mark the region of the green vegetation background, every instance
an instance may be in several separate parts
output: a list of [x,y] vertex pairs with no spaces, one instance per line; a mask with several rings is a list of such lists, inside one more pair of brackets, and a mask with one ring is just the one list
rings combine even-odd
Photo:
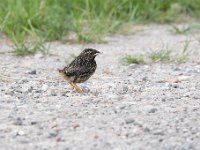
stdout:
[[200,0],[0,0],[0,32],[5,33],[14,44],[18,46],[24,46],[24,43],[31,39],[31,41],[50,41],[68,39],[68,35],[72,33],[74,34],[79,42],[85,42],[100,41],[102,37],[108,33],[119,31],[120,27],[128,23],[147,23],[151,22],[160,23],[166,23],[183,21],[187,18],[192,18],[199,19],[200,15]]

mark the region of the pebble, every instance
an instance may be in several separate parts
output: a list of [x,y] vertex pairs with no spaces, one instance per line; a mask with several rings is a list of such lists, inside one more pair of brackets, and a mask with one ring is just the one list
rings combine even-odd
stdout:
[[181,69],[173,66],[172,69],[172,71],[181,71]]
[[19,126],[21,126],[23,123],[23,119],[19,117],[17,118],[16,119],[13,124]]
[[189,80],[190,77],[188,76],[179,76],[178,79],[180,81],[185,81]]
[[31,88],[33,87],[28,84],[24,84],[26,85],[22,85],[21,91],[23,92],[21,93],[31,92],[33,88]]
[[178,84],[176,83],[171,84],[169,85],[174,88],[178,88]]
[[182,146],[182,150],[195,150],[195,146],[194,146],[193,142],[187,142],[186,144],[185,142]]
[[200,72],[196,69],[188,69],[190,68],[186,69],[186,72],[189,74],[196,74]]
[[35,98],[39,98],[40,97],[40,93],[36,92],[38,93],[34,93],[33,96]]
[[165,144],[163,148],[165,150],[175,150],[176,149],[176,145],[172,144]]
[[70,97],[74,96],[70,93],[62,93],[62,96]]
[[21,130],[17,132],[16,135],[21,136],[25,135],[25,132]]
[[56,91],[51,91],[51,94],[49,95],[53,96],[57,96],[57,95]]
[[32,75],[36,75],[36,70],[34,69],[27,72],[27,73]]
[[181,82],[177,79],[179,78],[174,78],[170,79],[166,82],[171,83],[176,83]]
[[147,127],[146,127],[142,130],[145,132],[150,132],[150,129]]
[[148,77],[146,76],[144,77],[142,77],[142,81],[147,81],[148,79]]
[[29,124],[33,125],[37,124],[37,121],[31,121],[31,123]]
[[46,85],[45,83],[42,87],[43,92],[44,91],[47,91],[48,87],[47,83]]
[[123,86],[123,93],[127,93],[129,89],[128,86]]
[[149,114],[150,113],[154,113],[159,109],[156,108],[152,105],[146,105],[145,107],[145,104],[142,108],[143,111]]
[[82,84],[81,87],[82,91],[86,93],[90,92],[90,90],[88,86],[84,84]]
[[149,113],[154,113],[159,109],[155,108],[151,108],[149,111]]
[[128,67],[128,69],[134,69],[138,67],[138,65],[136,64],[130,64]]
[[133,118],[126,118],[125,121],[126,124],[134,123],[135,121],[135,119]]
[[191,93],[190,92],[186,92],[186,94],[185,92],[183,96],[186,97],[190,97]]
[[58,132],[53,130],[52,132],[51,130],[48,136],[48,138],[52,138],[57,136],[58,134]]
[[164,136],[165,135],[164,131],[161,131],[157,130],[159,131],[154,131],[153,134],[155,135],[159,135]]
[[40,59],[44,57],[44,55],[40,53],[36,53],[38,54],[34,54],[36,55],[34,56],[36,59]]

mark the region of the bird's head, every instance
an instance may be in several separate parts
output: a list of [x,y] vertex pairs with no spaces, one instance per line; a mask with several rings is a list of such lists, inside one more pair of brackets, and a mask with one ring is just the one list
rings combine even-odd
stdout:
[[88,58],[92,58],[91,59],[96,57],[98,55],[103,53],[101,52],[100,52],[97,50],[91,48],[87,48],[83,50],[80,54],[80,56]]

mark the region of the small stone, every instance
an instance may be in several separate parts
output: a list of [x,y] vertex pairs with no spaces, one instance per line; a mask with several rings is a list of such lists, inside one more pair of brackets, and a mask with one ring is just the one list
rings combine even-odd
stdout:
[[182,146],[182,150],[191,150],[195,149],[195,148],[192,142],[186,142],[188,143],[184,143]]
[[186,72],[189,74],[194,74],[199,73],[199,71],[195,69],[188,69],[190,68],[186,69]]
[[96,135],[95,134],[94,139],[99,139],[99,137],[100,136]]
[[150,129],[147,127],[146,127],[142,130],[145,132],[150,132]]
[[61,109],[62,105],[56,105],[55,107],[59,109],[60,107]]
[[82,86],[81,84],[81,88],[83,92],[88,93],[90,90],[87,85],[83,84]]
[[142,81],[147,81],[148,79],[148,77],[146,76],[144,77],[142,77]]
[[123,92],[125,92],[125,93],[129,91],[127,90],[129,90],[127,86],[123,86]]
[[173,78],[166,81],[169,83],[176,83],[181,82],[177,79],[179,78]]
[[179,76],[178,79],[180,81],[185,81],[189,80],[189,76]]
[[25,93],[26,92],[31,92],[33,88],[32,87],[32,86],[25,84],[27,85],[22,85],[21,92]]
[[78,124],[74,124],[72,127],[75,129],[81,126]]
[[49,134],[48,138],[52,138],[57,136],[58,134],[58,132],[56,131],[51,131]]
[[174,144],[165,144],[163,149],[166,150],[172,150],[176,149],[176,145]]
[[166,134],[162,131],[157,131],[152,134],[157,135],[161,135],[162,136]]
[[71,97],[72,97],[72,94],[70,93],[63,93],[62,96]]
[[122,106],[119,108],[122,110],[126,108],[126,105]]
[[106,75],[110,74],[110,70],[107,68],[103,69],[102,72],[104,74],[108,74]]
[[114,108],[113,107],[113,111],[116,115],[118,113],[118,109]]
[[188,97],[192,94],[190,92],[186,92],[186,94],[185,92],[183,96],[186,97]]
[[34,125],[38,123],[35,121],[33,121],[29,124]]
[[172,85],[171,83],[171,87],[176,88],[178,88],[178,84],[177,83],[173,83]]
[[21,130],[19,131],[18,131],[16,135],[18,136],[22,136],[25,135],[25,132]]
[[53,96],[57,96],[57,94],[55,90],[51,90],[50,95]]
[[152,105],[145,105],[147,106],[143,106],[142,108],[145,112],[149,114],[150,113],[154,113],[159,109],[156,108]]
[[62,142],[66,141],[60,137],[57,137],[56,140],[56,142],[61,142],[64,141]]
[[161,101],[164,102],[167,100],[163,98]]
[[128,69],[134,69],[138,67],[138,65],[136,64],[130,64],[128,67]]
[[18,117],[14,123],[14,125],[16,125],[21,126],[23,123],[22,118]]
[[37,89],[36,88],[35,93],[39,93],[38,94],[42,92],[42,90]]
[[35,98],[39,98],[40,97],[40,93],[34,93],[33,97]]
[[157,108],[152,108],[147,112],[151,113],[155,113],[157,110]]
[[143,68],[148,70],[150,67],[149,65],[144,65]]
[[181,69],[173,66],[172,69],[174,71],[181,71]]
[[126,124],[134,123],[135,121],[135,119],[133,118],[129,118],[125,119],[125,121]]
[[36,75],[36,70],[34,69],[27,72],[27,73],[32,75]]
[[46,85],[45,83],[42,87],[43,92],[44,91],[47,91],[48,87],[47,83]]
[[36,55],[35,53],[35,58],[38,59],[40,59],[44,57],[42,53],[37,53]]

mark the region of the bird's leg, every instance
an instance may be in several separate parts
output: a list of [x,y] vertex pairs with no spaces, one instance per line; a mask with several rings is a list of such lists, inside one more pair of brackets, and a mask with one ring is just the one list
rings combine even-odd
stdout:
[[81,88],[78,87],[75,83],[71,82],[71,84],[76,91],[80,93],[84,93],[83,92],[81,89]]
[[75,89],[74,84],[73,86],[72,82],[67,82],[71,85],[72,89]]

